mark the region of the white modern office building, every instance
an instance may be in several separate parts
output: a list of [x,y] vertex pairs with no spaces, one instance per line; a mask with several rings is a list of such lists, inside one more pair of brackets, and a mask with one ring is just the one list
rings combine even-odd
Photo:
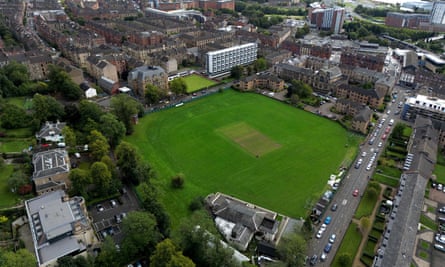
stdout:
[[425,96],[427,95],[416,95],[415,97],[411,97],[407,99],[403,107],[401,114],[402,119],[409,121],[414,121],[417,115],[420,115],[440,121],[445,121],[445,100],[440,98]]
[[432,10],[431,13],[431,24],[445,24],[445,1],[435,1],[433,4]]
[[210,77],[214,76],[213,77],[229,73],[232,68],[236,66],[249,64],[253,62],[257,59],[257,53],[258,47],[256,43],[249,43],[224,49],[208,52],[206,55],[206,69],[207,73]]

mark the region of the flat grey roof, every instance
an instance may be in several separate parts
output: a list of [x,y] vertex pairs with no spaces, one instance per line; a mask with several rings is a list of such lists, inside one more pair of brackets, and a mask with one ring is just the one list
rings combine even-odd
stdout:
[[83,243],[79,243],[77,239],[73,237],[68,237],[53,243],[49,246],[42,247],[39,251],[40,262],[43,263],[56,259],[69,254],[76,251],[81,251],[87,249]]

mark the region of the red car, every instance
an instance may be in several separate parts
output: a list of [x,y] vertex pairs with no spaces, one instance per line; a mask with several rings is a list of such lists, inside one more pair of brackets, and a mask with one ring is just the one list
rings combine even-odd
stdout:
[[355,198],[356,197],[359,195],[359,190],[357,189],[355,189],[352,194]]

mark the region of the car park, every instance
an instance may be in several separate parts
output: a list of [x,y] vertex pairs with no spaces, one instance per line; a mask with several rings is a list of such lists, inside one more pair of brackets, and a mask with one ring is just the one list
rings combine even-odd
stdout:
[[332,234],[329,239],[329,243],[334,243],[336,239],[336,234]]
[[355,189],[352,194],[354,197],[357,197],[359,193],[359,190],[357,189]]
[[338,207],[338,204],[334,203],[331,208],[331,211],[336,211]]

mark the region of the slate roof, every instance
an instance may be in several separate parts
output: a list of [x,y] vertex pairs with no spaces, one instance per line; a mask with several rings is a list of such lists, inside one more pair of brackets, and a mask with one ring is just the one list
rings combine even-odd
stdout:
[[367,122],[371,120],[370,119],[372,115],[373,112],[372,111],[368,106],[366,106],[361,109],[360,109],[358,114],[354,117],[354,120],[363,122]]
[[68,154],[65,149],[54,149],[50,150],[36,153],[33,156],[33,164],[34,168],[33,179],[34,180],[61,173],[70,171]]

